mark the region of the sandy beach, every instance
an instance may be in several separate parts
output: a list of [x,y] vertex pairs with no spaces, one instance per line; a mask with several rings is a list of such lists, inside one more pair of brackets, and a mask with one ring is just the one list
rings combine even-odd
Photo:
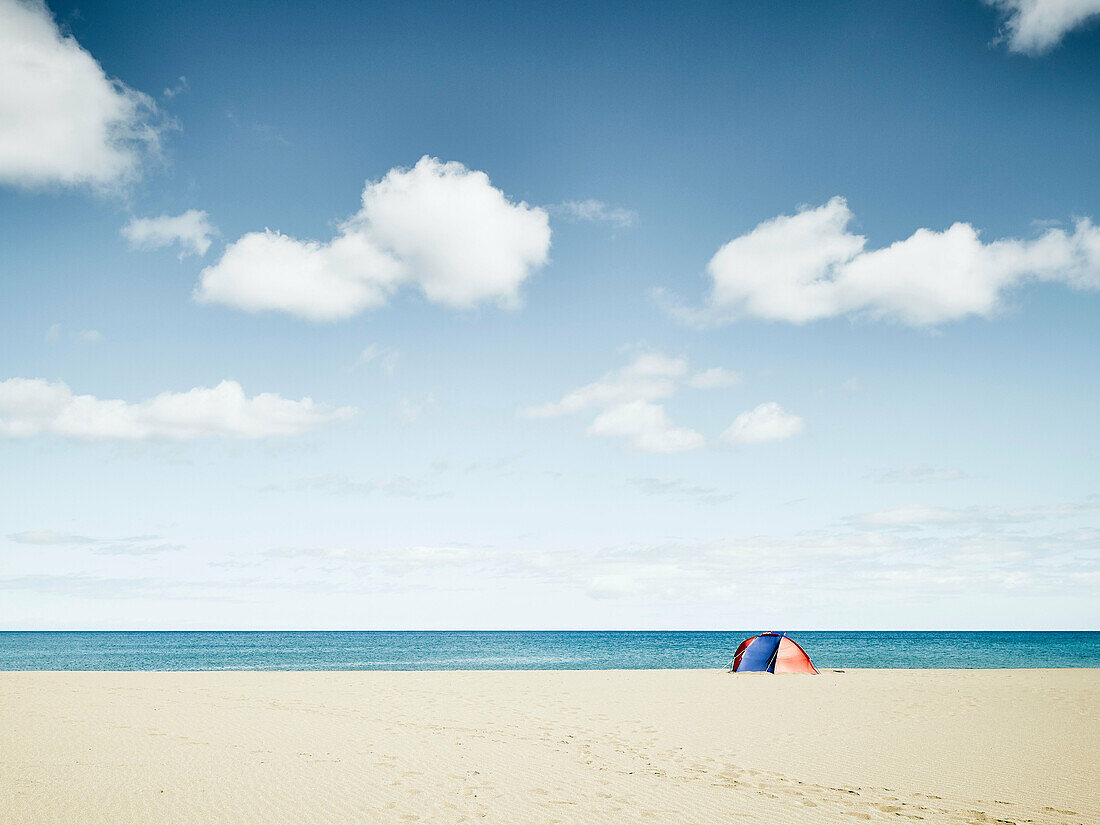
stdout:
[[911,671],[868,670],[807,676],[728,675],[717,671],[306,672],[12,672],[0,674],[0,820],[7,825],[158,823],[406,823],[413,822],[566,823],[891,822],[915,820],[938,823],[1093,823],[1099,821],[1100,669]]

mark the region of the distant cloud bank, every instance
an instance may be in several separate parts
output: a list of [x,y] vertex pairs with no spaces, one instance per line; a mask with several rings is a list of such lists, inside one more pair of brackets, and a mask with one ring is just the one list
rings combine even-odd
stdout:
[[548,216],[543,209],[509,201],[502,191],[492,186],[487,174],[425,156],[412,169],[395,168],[379,181],[366,184],[360,211],[341,224],[335,238],[327,242],[303,241],[271,230],[249,233],[229,245],[219,262],[204,269],[194,295],[199,302],[224,304],[248,311],[275,310],[317,321],[332,321],[350,317],[366,309],[383,306],[403,286],[415,286],[430,302],[465,309],[487,302],[513,308],[521,303],[521,285],[548,260],[551,237]]

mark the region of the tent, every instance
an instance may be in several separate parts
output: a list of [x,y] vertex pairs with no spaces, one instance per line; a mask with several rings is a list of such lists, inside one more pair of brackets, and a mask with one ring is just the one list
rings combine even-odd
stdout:
[[817,674],[817,670],[804,650],[785,633],[765,632],[747,639],[740,644],[728,667],[730,672],[806,673]]

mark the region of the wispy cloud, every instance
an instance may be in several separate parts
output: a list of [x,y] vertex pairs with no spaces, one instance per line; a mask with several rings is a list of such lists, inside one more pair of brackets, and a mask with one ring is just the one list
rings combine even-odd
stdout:
[[913,465],[885,470],[873,476],[874,480],[882,484],[914,484],[937,483],[961,480],[969,477],[959,469],[936,467],[928,465]]
[[162,95],[165,99],[171,99],[180,95],[188,93],[190,89],[186,76],[180,76],[177,81],[173,86],[167,87],[163,90]]
[[[81,572],[61,575],[25,574],[0,578],[0,590],[20,589],[93,598],[256,599],[263,591],[329,594],[398,593],[438,585],[443,576],[452,588],[470,587],[475,582],[520,582],[579,591],[590,597],[648,604],[661,602],[703,604],[732,599],[744,609],[766,609],[778,600],[787,605],[864,603],[917,604],[931,598],[963,596],[969,599],[1015,593],[1090,593],[1100,582],[1100,529],[1065,525],[1100,508],[1100,499],[1075,502],[1011,507],[931,508],[912,510],[902,518],[853,516],[830,528],[779,536],[734,535],[720,538],[680,539],[584,548],[544,548],[448,543],[386,547],[326,545],[280,546],[256,553],[239,553],[210,562],[210,570],[254,569],[258,575],[210,580],[173,580],[145,577],[105,577]],[[639,478],[638,487],[658,495],[711,495],[686,483]],[[41,549],[70,540],[75,544],[100,541],[79,535],[40,530],[21,533]],[[897,523],[915,523],[920,529],[897,530]],[[154,545],[157,537],[135,537]]]
[[1060,43],[1069,32],[1094,22],[1100,17],[1100,0],[984,0],[987,4],[995,7],[1001,12],[1004,22],[1003,38],[1012,51],[1032,55],[1041,55],[1051,50]]
[[722,491],[716,487],[695,484],[679,479],[660,479],[647,477],[629,479],[628,484],[645,495],[652,496],[666,497],[676,500],[686,501],[709,505],[717,505],[730,502],[735,498],[734,494]]
[[134,249],[151,250],[172,246],[178,246],[180,259],[192,254],[200,257],[206,253],[217,230],[210,222],[206,212],[192,209],[176,216],[164,215],[152,218],[132,218],[120,231]]
[[[587,429],[587,435],[625,439],[635,451],[676,454],[705,447],[706,438],[694,430],[675,425],[661,402],[675,395],[682,389],[713,390],[733,386],[741,382],[740,374],[722,367],[693,371],[686,359],[668,356],[658,352],[643,352],[622,368],[609,372],[596,381],[568,392],[557,401],[526,407],[520,413],[527,418],[548,418],[580,412],[593,407],[600,410]],[[786,413],[773,401],[741,414],[720,438],[730,443],[757,443],[790,437],[800,432],[804,425],[802,418]]]
[[920,505],[914,504],[857,514],[848,519],[849,523],[878,527],[914,529],[931,528],[944,525],[981,526],[1004,524],[1027,524],[1057,518],[1070,517],[1100,511],[1100,496],[1094,496],[1082,501],[1020,507],[1000,507],[978,506],[956,508]]
[[[103,341],[103,336],[100,331],[93,329],[85,329],[83,330],[69,330],[68,335],[69,339],[78,343],[87,344],[95,344]],[[44,338],[49,343],[57,343],[62,338],[63,325],[59,323],[55,323],[48,328]]]
[[394,375],[399,358],[399,351],[377,344],[370,344],[361,351],[356,361],[357,365],[376,364],[385,375]]
[[636,211],[618,207],[613,207],[600,200],[587,199],[580,201],[566,201],[547,207],[551,213],[568,221],[573,222],[607,223],[619,228],[630,228],[638,221],[638,215]]
[[80,535],[55,531],[51,529],[35,529],[10,534],[6,537],[14,543],[39,547],[83,547],[98,555],[120,555],[133,556],[154,555],[183,549],[183,545],[164,541],[158,536],[134,536],[115,539],[101,539]]
[[624,367],[606,373],[598,380],[569,391],[557,401],[525,407],[520,414],[529,418],[548,418],[571,414],[594,408],[600,411],[587,429],[588,435],[626,439],[633,449],[646,452],[673,453],[697,449],[705,445],[705,438],[693,430],[675,425],[660,402],[673,396],[684,388],[712,390],[731,386],[740,382],[740,375],[719,366],[693,372],[687,360],[657,352],[642,352]]
[[739,373],[720,367],[713,367],[691,375],[687,381],[688,386],[697,389],[718,389],[738,385],[743,381]]
[[59,532],[49,529],[38,529],[9,534],[6,538],[17,543],[24,544],[45,546],[52,545],[71,545],[94,544],[98,540],[83,536]]
[[437,400],[435,394],[430,392],[420,398],[402,397],[400,401],[399,412],[402,418],[406,421],[411,422],[419,420],[425,413],[436,406]]
[[814,531],[790,536],[745,536],[715,539],[683,539],[589,549],[511,550],[489,546],[446,545],[381,549],[304,547],[280,547],[234,565],[295,563],[303,575],[314,575],[312,587],[346,593],[359,587],[394,593],[415,586],[405,578],[415,572],[420,583],[438,571],[504,581],[524,580],[579,590],[594,598],[649,602],[711,603],[715,600],[736,599],[739,605],[764,608],[779,599],[785,604],[844,602],[856,594],[865,601],[912,602],[942,596],[1087,590],[1100,584],[1100,529],[1074,528],[1038,532],[993,522],[976,530],[953,523],[928,534],[862,527]]
[[341,473],[333,473],[298,480],[286,483],[264,485],[261,490],[269,492],[293,492],[314,491],[334,495],[348,496],[353,495],[380,495],[397,498],[407,498],[421,500],[431,500],[451,497],[453,493],[432,488],[425,481],[405,476],[395,476],[383,479],[362,481],[353,480]]
[[0,577],[0,591],[18,590],[107,600],[132,599],[213,600],[236,601],[245,599],[249,589],[259,585],[258,579],[227,579],[181,580],[162,577],[147,577],[106,576],[76,571],[76,573],[50,574],[37,573]]

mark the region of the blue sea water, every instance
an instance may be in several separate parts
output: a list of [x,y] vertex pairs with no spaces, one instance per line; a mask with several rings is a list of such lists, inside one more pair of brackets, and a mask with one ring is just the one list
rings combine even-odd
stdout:
[[[721,668],[751,631],[624,631],[620,632],[496,631],[360,631],[187,632],[0,632],[0,670],[481,670],[504,669],[648,669]],[[820,669],[867,668],[977,668],[1100,667],[1100,632],[894,632],[806,631],[791,633]]]

